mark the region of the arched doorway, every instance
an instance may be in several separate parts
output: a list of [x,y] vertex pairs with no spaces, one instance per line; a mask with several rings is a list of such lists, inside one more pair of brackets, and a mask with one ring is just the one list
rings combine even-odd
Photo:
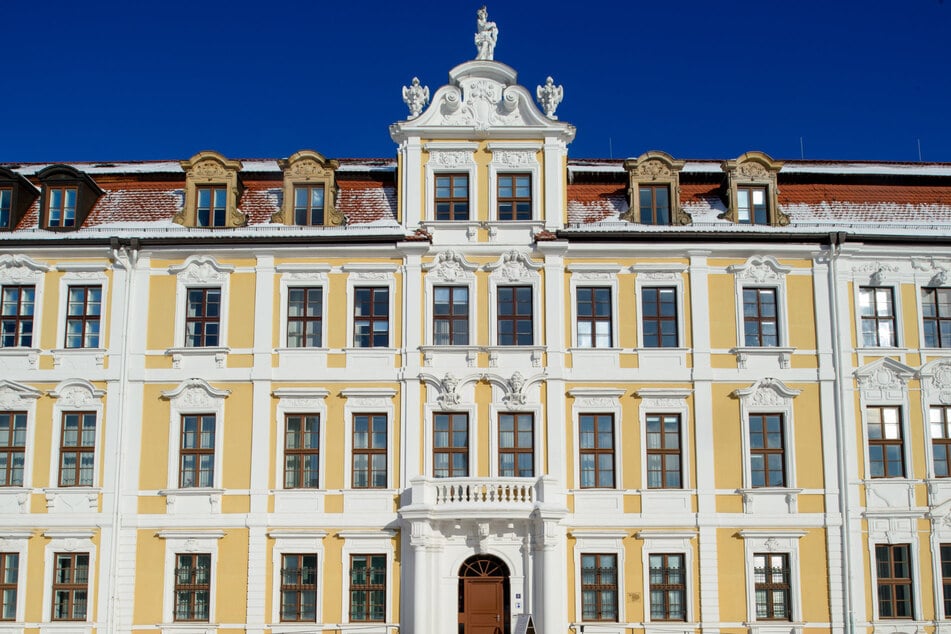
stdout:
[[489,555],[476,555],[464,561],[459,571],[458,594],[458,634],[510,634],[510,606],[509,571],[504,562],[497,557]]

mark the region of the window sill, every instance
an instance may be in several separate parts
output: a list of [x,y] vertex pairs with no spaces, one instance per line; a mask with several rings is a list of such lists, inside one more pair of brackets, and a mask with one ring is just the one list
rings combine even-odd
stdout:
[[60,621],[43,623],[39,630],[41,634],[90,634],[92,631],[92,626],[87,620],[81,621]]
[[41,352],[42,349],[30,347],[0,347],[0,357],[28,357],[32,367],[35,367],[38,356]]
[[278,356],[279,367],[293,371],[304,372],[314,368],[326,368],[329,349],[324,347],[297,347],[289,348],[285,347],[283,348],[276,348],[275,352]]
[[51,513],[81,513],[98,512],[99,499],[102,489],[98,487],[84,486],[74,487],[51,487],[42,489],[46,499],[47,511]]
[[188,623],[168,623],[160,625],[162,633],[175,634],[210,634],[218,630],[218,624],[199,622],[200,623],[190,622]]
[[53,357],[53,364],[55,369],[59,369],[65,366],[70,368],[87,367],[90,365],[90,361],[94,361],[95,365],[100,368],[104,367],[106,352],[106,348],[58,348],[50,351]]
[[296,488],[294,489],[276,489],[271,491],[274,497],[274,513],[280,513],[296,514],[303,513],[323,513],[326,490],[317,488]]
[[[506,367],[513,361],[515,361],[526,356],[532,367],[541,367],[542,354],[546,351],[546,346],[526,345],[494,345],[484,348],[489,357],[489,368]],[[500,364],[500,359],[505,359],[504,363]]]
[[620,365],[620,355],[623,349],[616,347],[573,347],[568,349],[571,356],[572,369],[578,371],[598,372],[608,369],[617,369]]
[[863,480],[866,490],[866,506],[869,511],[880,510],[910,510],[916,507],[915,487],[923,481],[901,477],[884,477]]
[[182,365],[183,359],[188,358],[203,361],[214,360],[214,368],[224,368],[227,354],[230,352],[230,347],[217,346],[215,347],[175,347],[167,349],[164,354],[172,357],[173,369],[181,369]]
[[802,631],[805,623],[799,622],[775,620],[776,621],[749,621],[743,624],[749,628],[750,634],[797,634]]
[[219,514],[221,510],[221,500],[224,490],[216,488],[196,488],[182,488],[159,490],[158,495],[166,497],[166,512],[170,514]]
[[763,363],[772,356],[778,363],[778,369],[790,369],[791,356],[796,349],[791,347],[767,346],[761,346],[755,347],[743,346],[730,349],[730,352],[736,355],[738,367],[740,369],[746,369],[753,366],[757,369],[772,369],[760,366],[769,365],[768,362]]
[[31,488],[21,486],[0,487],[0,516],[6,516],[30,512],[30,495],[32,492]]
[[597,514],[601,513],[608,514],[622,513],[624,492],[614,488],[583,488],[570,491],[574,498],[575,514]]
[[659,633],[664,634],[678,634],[682,633],[687,634],[696,632],[700,626],[699,623],[687,621],[646,621],[644,624],[645,634]]
[[465,357],[465,362],[468,367],[475,367],[477,362],[477,357],[480,350],[480,346],[464,345],[427,345],[418,347],[423,356],[423,365],[430,367],[434,365],[434,358],[450,360],[455,360],[461,357]]
[[757,487],[736,489],[743,499],[744,513],[751,514],[774,514],[780,513],[796,514],[798,506],[798,495],[804,490],[800,488],[778,487]]
[[478,234],[478,229],[482,226],[483,222],[472,220],[427,220],[420,223],[420,227],[431,234],[435,232],[456,234],[460,233],[464,233],[467,240],[471,241],[475,240]]

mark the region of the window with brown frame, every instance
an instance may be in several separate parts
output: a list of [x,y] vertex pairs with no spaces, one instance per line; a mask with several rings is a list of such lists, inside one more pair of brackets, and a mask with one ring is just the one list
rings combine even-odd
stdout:
[[908,544],[880,544],[875,547],[877,578],[879,618],[914,619],[913,600],[913,586],[911,574],[910,548]]
[[19,553],[0,552],[0,621],[11,621],[16,620],[19,572]]
[[615,622],[618,618],[618,578],[617,555],[613,554],[581,554],[581,563],[582,621],[602,621]]
[[51,621],[85,621],[87,617],[87,607],[89,564],[89,553],[55,553],[54,558],[54,573],[52,587],[52,606]]
[[369,288],[354,288],[354,314],[353,318],[354,330],[354,347],[389,347],[389,290],[385,288],[371,287]]
[[671,225],[670,208],[670,185],[642,184],[638,186],[640,218],[641,225]]
[[196,227],[214,228],[227,226],[227,191],[225,186],[197,186],[196,191],[197,196],[196,219]]
[[870,287],[861,287],[859,293],[859,306],[861,318],[861,327],[862,345],[868,347],[896,347],[896,331],[893,292],[892,288]]
[[102,295],[102,286],[69,286],[68,291],[68,299],[66,323],[65,348],[98,348],[100,344],[100,327]]
[[287,414],[285,418],[284,473],[284,488],[288,489],[299,488],[317,488],[319,484],[319,436],[320,420],[318,414]]
[[951,618],[951,544],[940,544],[941,572],[943,615],[945,619]]
[[78,191],[76,187],[47,187],[47,226],[51,228],[59,228],[72,227],[76,225],[76,210]]
[[534,416],[530,413],[504,413],[499,415],[499,477],[534,477]]
[[929,420],[931,435],[934,472],[935,477],[951,477],[951,406],[932,406],[929,410]]
[[783,422],[783,415],[776,413],[767,414],[749,414],[750,470],[752,487],[786,487],[785,468],[785,448]]
[[185,327],[185,347],[217,347],[220,343],[221,297],[221,288],[188,288],[187,293],[187,309]]
[[498,219],[503,221],[522,220],[532,220],[531,174],[500,174],[497,178],[497,201]]
[[13,189],[4,187],[0,189],[0,229],[8,229],[12,228],[12,219],[13,221],[12,211]]
[[686,621],[686,585],[683,554],[651,554],[649,558],[650,602],[650,617],[652,621]]
[[437,478],[454,477],[466,477],[469,473],[468,413],[435,413],[433,419],[433,476]]
[[436,176],[435,193],[435,206],[436,220],[469,220],[469,174],[441,174]]
[[317,610],[317,554],[282,554],[281,585],[280,589],[281,597],[280,617],[282,622],[315,622]]
[[16,487],[23,486],[25,458],[27,423],[27,413],[16,411],[2,411],[0,415],[0,487]]
[[433,345],[469,345],[469,288],[462,286],[438,286],[433,288],[434,298],[433,309]]
[[210,615],[211,554],[176,554],[175,582],[174,589],[175,598],[174,621],[179,622],[209,622]]
[[761,225],[769,225],[769,212],[767,190],[767,186],[736,186],[737,204],[736,219],[738,223]]
[[214,486],[215,456],[216,416],[212,414],[193,414],[181,416],[180,464],[179,483],[180,488],[205,488]]
[[744,345],[755,347],[774,347],[779,346],[777,301],[775,288],[743,288],[744,314]]
[[921,292],[925,346],[931,348],[946,348],[951,347],[951,288],[922,288]]
[[33,343],[33,335],[35,300],[35,286],[3,286],[2,291],[2,300],[0,300],[0,347],[6,348],[21,347],[31,347]]
[[308,226],[322,226],[326,223],[324,217],[325,203],[325,188],[323,184],[314,184],[312,185],[298,185],[294,187],[294,224]]
[[352,488],[387,488],[387,418],[385,414],[356,414],[353,418],[352,443]]
[[643,346],[652,348],[657,347],[677,347],[679,344],[677,304],[677,289],[670,287],[649,287],[641,290],[642,329],[643,333]]
[[350,583],[349,588],[350,622],[384,622],[386,617],[385,609],[386,603],[386,556],[381,554],[353,554],[350,559]]
[[680,427],[681,423],[680,414],[646,414],[647,467],[647,487],[653,489],[660,489],[665,488],[678,489],[682,486]]
[[585,488],[611,488],[615,487],[614,470],[614,416],[610,414],[581,414],[579,418],[580,434],[580,487]]
[[60,443],[59,487],[83,486],[94,486],[94,472],[96,433],[96,412],[63,412],[62,417],[62,423]]
[[513,345],[534,345],[533,326],[533,307],[532,286],[506,286],[497,288],[497,343],[502,346]]
[[903,438],[900,409],[893,406],[870,406],[866,407],[870,466],[871,478],[904,477]]
[[290,287],[288,291],[287,336],[287,346],[292,348],[307,347],[322,347],[322,287]]
[[754,587],[756,616],[757,620],[791,620],[790,585],[789,558],[787,554],[767,553],[756,553],[754,557]]
[[611,289],[607,287],[578,287],[576,291],[576,301],[577,343],[578,347],[591,348],[606,348],[612,346],[612,318]]

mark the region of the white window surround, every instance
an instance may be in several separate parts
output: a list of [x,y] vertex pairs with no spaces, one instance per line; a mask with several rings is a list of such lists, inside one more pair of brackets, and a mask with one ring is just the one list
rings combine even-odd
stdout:
[[[432,261],[421,266],[426,273],[424,280],[424,292],[425,336],[424,340],[427,344],[424,349],[430,348],[434,351],[471,350],[475,354],[477,338],[478,310],[478,293],[475,273],[478,269],[478,265],[470,263],[464,255],[450,249],[436,254]],[[433,322],[435,314],[434,306],[435,294],[434,287],[463,287],[468,289],[469,329],[469,346],[460,346],[448,345],[436,346],[434,342]]]
[[[651,355],[657,353],[666,355],[671,351],[683,352],[684,359],[687,351],[686,340],[684,294],[685,294],[683,273],[687,270],[687,265],[671,264],[648,264],[631,265],[630,271],[635,274],[635,303],[638,314],[635,320],[637,331],[637,349],[639,355]],[[642,291],[646,288],[674,288],[676,293],[677,327],[677,333],[678,343],[677,347],[646,347],[644,343]]]
[[[425,205],[424,224],[441,224],[467,226],[470,240],[475,235],[474,231],[479,224],[477,216],[479,208],[477,167],[474,156],[479,147],[479,143],[465,142],[456,142],[450,143],[440,142],[423,144],[423,149],[429,156],[424,168]],[[437,174],[463,173],[468,174],[469,190],[469,221],[454,220],[436,221],[435,216],[435,184]]]
[[[541,168],[537,157],[542,148],[542,143],[491,142],[486,145],[492,157],[488,167],[488,199],[489,221],[507,224],[532,222],[539,223],[543,221],[541,213]],[[528,173],[531,177],[532,212],[530,221],[503,221],[498,219],[497,197],[498,189],[497,185],[499,174]]]
[[[43,537],[49,540],[44,548],[44,566],[42,619],[45,624],[40,632],[68,630],[70,632],[90,632],[97,606],[96,590],[98,585],[95,581],[98,577],[96,566],[97,549],[93,541],[95,530],[79,529],[52,529],[44,532]],[[53,600],[52,587],[55,569],[55,553],[87,553],[89,557],[87,595],[86,621],[52,621],[52,604]]]
[[[219,541],[226,535],[223,530],[202,531],[185,529],[181,530],[172,529],[158,532],[156,536],[165,541],[163,587],[163,627],[163,631],[179,634],[204,634],[216,620],[216,593],[218,565],[218,551]],[[177,558],[177,554],[209,554],[211,561],[209,596],[209,618],[207,622],[174,622],[175,600],[174,592]]]
[[532,348],[543,349],[541,341],[543,315],[542,314],[541,279],[539,271],[544,265],[532,261],[525,253],[513,250],[502,254],[499,260],[484,267],[489,273],[489,288],[488,305],[490,322],[497,323],[498,313],[498,288],[503,287],[530,286],[532,290],[532,307],[533,342],[531,346],[503,346],[498,343],[497,325],[490,326],[490,345],[497,351]]
[[[170,266],[167,271],[176,277],[176,294],[174,328],[174,347],[165,352],[173,356],[173,363],[182,356],[222,355],[219,366],[223,366],[223,354],[230,350],[227,346],[228,336],[230,293],[230,276],[235,270],[234,265],[221,265],[211,256],[189,256],[183,264]],[[221,293],[218,346],[200,347],[185,347],[185,324],[187,309],[187,290],[198,288],[206,289],[219,288]]]
[[[945,347],[930,347],[926,345],[925,333],[923,325],[924,312],[922,302],[922,288],[946,288],[951,285],[951,280],[946,272],[944,275],[937,274],[930,280],[926,281],[916,280],[915,287],[917,329],[919,338],[918,347],[924,351],[934,354],[946,354],[951,353],[951,348]],[[896,321],[896,328],[899,327]]]
[[[17,592],[15,615],[15,622],[25,622],[26,594],[29,568],[28,563],[29,540],[33,535],[32,531],[28,530],[2,529],[0,533],[0,552],[18,554],[18,574],[16,582]],[[0,625],[0,630],[4,630],[3,625],[11,624],[7,621]]]
[[[752,256],[743,265],[731,265],[726,270],[734,275],[736,320],[737,344],[733,351],[737,356],[738,364],[741,368],[746,367],[747,358],[752,355],[772,356],[779,355],[779,368],[788,368],[794,348],[790,347],[788,324],[786,277],[793,268],[781,265],[771,256]],[[778,346],[748,346],[745,341],[745,330],[743,289],[775,289],[776,297],[777,326]]]
[[318,465],[319,471],[318,475],[319,485],[317,490],[326,490],[326,455],[324,450],[326,446],[326,428],[327,414],[326,401],[329,391],[321,388],[280,388],[273,391],[272,395],[278,399],[277,408],[277,425],[278,435],[277,460],[275,466],[275,492],[283,491],[308,492],[313,493],[315,489],[304,488],[296,489],[284,489],[284,471],[285,427],[287,415],[304,414],[315,414],[319,416],[318,443],[319,460]]
[[[621,451],[622,410],[620,399],[625,393],[624,389],[602,388],[593,387],[591,388],[574,388],[569,390],[567,395],[573,398],[572,413],[574,455],[572,458],[574,466],[574,476],[571,485],[576,496],[602,493],[607,492],[620,494],[623,480],[623,458]],[[615,486],[611,488],[580,488],[580,418],[581,414],[612,414],[614,424],[614,468]]]
[[316,582],[318,597],[314,621],[299,622],[301,631],[312,632],[314,624],[322,622],[322,597],[324,589],[324,578],[323,571],[325,562],[323,541],[326,536],[326,531],[314,529],[276,529],[268,531],[268,537],[275,541],[272,553],[272,607],[271,620],[274,625],[268,626],[283,631],[293,631],[298,626],[297,622],[282,622],[280,613],[281,603],[281,583],[282,557],[286,554],[313,554],[317,556]]
[[337,537],[344,540],[341,557],[343,574],[341,574],[342,592],[341,614],[345,623],[350,623],[350,577],[351,555],[373,555],[386,554],[386,603],[384,623],[360,623],[360,631],[369,634],[386,634],[392,624],[394,598],[393,589],[395,585],[393,575],[394,549],[393,542],[397,532],[389,530],[375,530],[369,531],[353,530],[338,532]]
[[[207,495],[216,493],[220,495],[222,487],[223,454],[225,426],[225,401],[230,394],[230,390],[216,389],[201,378],[192,378],[183,382],[175,389],[162,392],[162,398],[169,401],[169,440],[167,482],[168,490],[159,492],[165,495]],[[181,416],[190,415],[215,415],[215,437],[213,486],[209,488],[196,487],[192,488],[179,488]]]
[[44,302],[44,287],[45,273],[51,269],[46,263],[36,261],[24,255],[17,255],[5,254],[0,256],[0,288],[7,286],[34,286],[34,308],[33,319],[34,329],[31,347],[0,347],[0,356],[27,356],[30,368],[35,368],[38,362],[38,355],[40,351],[40,338],[42,331],[43,308]]
[[[921,384],[921,405],[924,418],[925,452],[928,477],[935,480],[930,484],[940,486],[946,482],[950,485],[949,478],[945,477],[937,478],[935,474],[932,446],[933,440],[930,423],[929,425],[931,407],[944,407],[951,406],[951,359],[941,358],[925,364],[918,372]],[[935,500],[930,503],[935,504]]]
[[[618,283],[617,276],[622,270],[620,266],[614,265],[588,264],[570,264],[565,268],[571,274],[569,279],[570,303],[570,316],[571,330],[570,339],[573,353],[602,350],[616,352],[620,351],[619,336],[619,325],[620,317],[618,301]],[[578,338],[577,291],[579,287],[584,288],[609,288],[611,293],[611,333],[612,345],[607,348],[597,348],[579,345]]]
[[23,481],[20,486],[12,487],[0,487],[0,495],[20,495],[26,493],[32,486],[32,479],[35,448],[35,435],[37,423],[36,412],[37,399],[42,396],[42,392],[26,385],[7,380],[0,380],[0,411],[7,412],[25,411],[27,420]]
[[[328,277],[331,267],[327,265],[317,264],[309,264],[299,265],[286,264],[276,266],[275,270],[281,274],[279,283],[280,305],[279,340],[276,347],[277,352],[284,354],[301,354],[311,356],[328,348],[328,292],[329,288]],[[322,295],[321,310],[321,347],[289,347],[287,342],[288,308],[288,288],[320,288]]]
[[[855,348],[874,354],[891,353],[895,352],[902,348],[903,316],[901,306],[901,286],[899,282],[890,280],[884,275],[874,273],[869,277],[862,279],[855,278],[852,285],[853,289],[854,323],[856,337]],[[893,313],[892,317],[895,330],[895,346],[865,346],[863,342],[861,305],[860,298],[862,289],[887,289],[891,290]]]
[[[66,379],[48,393],[54,399],[51,432],[52,450],[48,483],[50,487],[46,488],[48,506],[54,506],[55,495],[73,493],[81,495],[91,495],[98,492],[102,463],[102,449],[104,434],[103,398],[107,392],[96,388],[85,379]],[[86,412],[95,411],[96,419],[96,434],[94,456],[93,482],[91,486],[59,487],[60,452],[63,414],[70,412]]]
[[[691,488],[690,473],[691,457],[689,451],[693,444],[689,434],[689,411],[687,400],[694,390],[689,389],[662,388],[641,388],[635,393],[640,400],[638,411],[641,447],[645,447],[645,454],[641,462],[641,471],[642,493],[665,495],[669,495],[679,490],[687,490]],[[675,414],[679,416],[680,424],[680,436],[681,488],[674,490],[667,488],[648,489],[647,481],[647,461],[646,457],[647,439],[647,415]]]
[[679,632],[694,630],[695,621],[694,602],[694,541],[697,537],[697,532],[688,530],[642,530],[635,534],[636,538],[643,541],[642,558],[644,609],[645,624],[651,623],[650,586],[650,556],[661,554],[679,554],[684,556],[685,622],[675,621],[653,621],[654,627],[648,627],[646,631],[668,631],[672,628]]
[[424,473],[431,478],[435,478],[434,471],[434,454],[435,450],[434,435],[434,419],[437,414],[456,414],[461,413],[467,415],[468,441],[468,474],[461,477],[474,477],[478,463],[478,442],[477,433],[478,429],[477,406],[474,402],[460,403],[444,407],[427,402],[424,407]]
[[533,439],[534,473],[532,477],[536,479],[543,475],[543,467],[546,458],[542,432],[542,427],[544,422],[542,404],[534,400],[521,405],[505,408],[497,406],[494,399],[489,408],[489,453],[490,457],[489,472],[491,478],[499,477],[499,460],[500,452],[499,439],[500,417],[505,414],[530,414],[533,418]]
[[[909,417],[908,391],[907,384],[915,375],[914,369],[890,358],[884,357],[858,369],[854,373],[859,386],[865,471],[864,476],[866,485],[875,487],[890,486],[898,481],[903,483],[910,478],[912,465],[911,442],[912,438]],[[905,478],[872,478],[870,468],[868,424],[867,415],[868,408],[876,406],[897,407],[900,411],[902,435],[902,456],[905,473]],[[925,453],[931,455],[930,446]],[[930,438],[930,430],[924,435]]]
[[[887,632],[889,625],[899,623],[906,627],[900,631],[907,632],[913,631],[922,632],[923,628],[918,624],[924,621],[928,624],[934,623],[922,618],[923,614],[922,610],[921,597],[928,590],[922,583],[920,571],[921,565],[921,556],[917,525],[923,513],[890,511],[881,512],[867,511],[868,525],[868,561],[869,583],[873,598],[870,604],[872,620],[876,625],[872,632]],[[912,582],[912,595],[914,619],[896,619],[880,617],[878,601],[874,600],[878,586],[878,581],[875,549],[879,545],[900,545],[907,544],[909,548],[910,567]],[[936,576],[934,583],[940,587],[940,576]],[[941,560],[939,554],[935,559]]]
[[[396,341],[398,333],[395,322],[397,298],[396,293],[396,273],[399,267],[389,264],[366,264],[358,263],[343,265],[342,270],[347,274],[347,333],[346,340],[350,347],[346,348],[347,354],[379,356],[382,350],[391,353],[397,348]],[[355,288],[383,288],[388,289],[388,347],[357,347],[354,342],[354,324]]]
[[[394,443],[394,428],[395,408],[393,400],[398,391],[391,388],[350,388],[341,391],[340,395],[346,399],[344,407],[344,487],[351,494],[389,492],[394,486],[394,464],[395,460]],[[358,414],[382,414],[387,416],[387,487],[383,489],[352,489],[352,465],[353,449],[352,445],[353,417]]]
[[619,634],[627,630],[621,626],[626,622],[625,610],[626,598],[625,586],[626,570],[624,540],[629,534],[625,531],[601,531],[573,530],[569,534],[575,539],[574,550],[574,568],[576,572],[575,576],[577,587],[574,593],[575,601],[575,613],[580,620],[582,614],[581,581],[581,555],[596,554],[615,554],[617,558],[617,622],[586,622],[586,627],[601,634]]
[[[747,621],[743,626],[750,627],[751,632],[767,634],[775,632],[787,634],[792,631],[800,632],[803,626],[802,595],[800,568],[799,540],[809,533],[804,530],[778,529],[755,530],[744,529],[738,532],[744,543],[746,582]],[[789,563],[790,608],[792,612],[793,622],[757,621],[756,614],[754,555],[758,553],[787,554]]]
[[[59,367],[64,356],[95,356],[97,365],[103,365],[109,328],[109,287],[106,273],[107,265],[99,263],[63,263],[57,265],[56,270],[64,272],[59,281],[58,296],[58,305],[60,309],[57,313],[56,340],[58,347],[52,351],[54,358],[54,367]],[[101,290],[99,345],[94,348],[66,348],[66,326],[68,306],[68,288],[78,286],[99,286]],[[39,335],[40,330],[36,329],[35,334]]]

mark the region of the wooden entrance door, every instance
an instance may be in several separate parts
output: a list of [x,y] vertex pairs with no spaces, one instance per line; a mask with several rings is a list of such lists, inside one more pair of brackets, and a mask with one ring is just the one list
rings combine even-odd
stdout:
[[502,634],[504,625],[503,578],[481,577],[483,578],[467,578],[463,580],[464,586],[464,621],[466,634]]

